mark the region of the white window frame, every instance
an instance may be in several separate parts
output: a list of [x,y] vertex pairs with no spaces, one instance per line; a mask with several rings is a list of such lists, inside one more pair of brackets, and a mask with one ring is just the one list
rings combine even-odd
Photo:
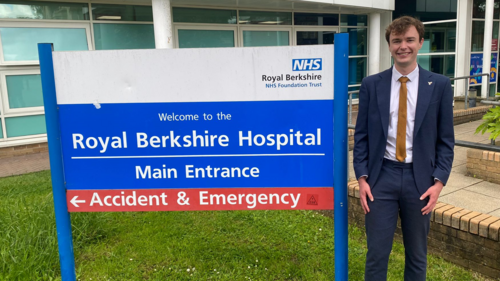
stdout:
[[[90,30],[90,22],[88,21],[80,23],[70,22],[71,23],[62,22],[58,23],[48,22],[39,22],[35,21],[31,22],[6,22],[0,21],[0,28],[61,28],[59,29],[68,28],[74,29],[76,28],[85,29],[86,33],[87,44],[88,50],[93,50],[93,42]],[[21,61],[5,61],[4,56],[2,39],[0,33],[0,65],[5,66],[35,65],[39,65],[39,60]]]
[[11,115],[9,114],[26,113],[37,112],[42,113],[45,111],[43,106],[30,107],[16,108],[10,108],[6,78],[6,76],[12,76],[35,75],[40,75],[40,70],[38,69],[16,70],[12,70],[4,70],[0,71],[0,87],[1,95],[3,100],[2,105],[3,105],[2,110],[6,114]]
[[179,38],[178,33],[179,29],[184,30],[208,30],[217,31],[224,30],[233,31],[234,37],[234,43],[233,47],[237,47],[239,42],[238,37],[239,39],[238,33],[238,29],[236,25],[229,25],[223,24],[225,25],[213,24],[206,24],[200,25],[199,23],[197,24],[187,24],[183,23],[181,24],[174,24],[174,40],[175,48],[178,49],[179,47]]
[[4,120],[13,117],[24,117],[31,116],[44,115],[44,113],[38,112],[34,112],[29,114],[23,113],[25,114],[18,114],[6,116],[2,113],[2,127],[3,133],[4,138],[0,138],[0,147],[12,146],[15,145],[22,145],[26,144],[39,143],[47,140],[47,134],[37,134],[15,137],[7,137],[6,121]]
[[297,32],[314,32],[329,31],[337,33],[339,33],[339,27],[337,26],[302,26],[298,27],[294,27],[293,30],[294,39],[293,46],[298,46],[297,43]]
[[277,25],[267,26],[260,26],[252,25],[244,26],[240,25],[239,28],[239,39],[238,46],[240,47],[244,47],[243,36],[243,32],[246,31],[262,31],[266,32],[273,31],[287,31],[289,34],[289,45],[287,46],[293,46],[294,42],[294,35],[292,31],[293,30],[292,26],[281,26]]

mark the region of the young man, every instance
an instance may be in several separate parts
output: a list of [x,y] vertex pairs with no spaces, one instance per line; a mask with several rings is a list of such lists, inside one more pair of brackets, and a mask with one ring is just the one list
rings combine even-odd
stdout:
[[430,214],[434,207],[441,191],[449,177],[453,160],[454,137],[452,100],[453,94],[449,78],[428,71],[417,65],[417,54],[424,41],[424,26],[419,20],[406,16],[394,20],[386,30],[386,38],[394,63],[393,67],[378,74],[364,78],[359,93],[359,111],[356,125],[353,163],[360,190],[361,204],[365,212],[365,221],[368,249],[365,271],[365,280],[386,280],[388,261],[398,217],[400,215],[406,256],[405,265],[404,280],[415,281],[426,279],[427,256],[427,238],[430,222]]

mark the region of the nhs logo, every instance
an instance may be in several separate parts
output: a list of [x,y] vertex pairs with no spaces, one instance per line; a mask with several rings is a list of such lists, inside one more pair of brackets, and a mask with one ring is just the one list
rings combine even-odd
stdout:
[[322,70],[322,59],[320,58],[314,58],[310,59],[293,59],[292,61],[293,71],[317,71]]

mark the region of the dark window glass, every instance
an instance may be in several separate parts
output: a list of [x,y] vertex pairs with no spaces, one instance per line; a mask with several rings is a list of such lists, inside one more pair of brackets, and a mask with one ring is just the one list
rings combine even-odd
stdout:
[[297,31],[297,45],[316,45],[329,44],[333,44],[334,40],[334,36],[335,32],[333,31]]
[[367,29],[365,28],[341,28],[341,32],[348,32],[349,34],[349,56],[362,55],[367,55]]
[[349,85],[360,84],[362,79],[366,76],[367,64],[367,59],[366,57],[362,57],[360,58],[349,58]]
[[[474,52],[478,52],[483,51],[484,37],[484,21],[473,21],[472,24],[472,30],[471,51]],[[496,51],[497,48],[498,50],[498,40],[499,26],[499,22],[493,22],[492,45],[492,51]]]
[[368,22],[367,15],[350,15],[344,14],[342,15],[341,16],[341,26],[367,26],[367,20]]
[[338,26],[339,24],[339,15],[337,14],[329,14],[307,13],[294,13],[294,25],[301,25],[324,26]]
[[98,4],[92,4],[92,16],[94,20],[101,20],[124,21],[153,21],[152,8],[151,6],[144,6],[122,5]]
[[292,14],[288,12],[275,12],[253,11],[239,11],[239,24],[251,24],[274,25],[292,25]]
[[445,23],[425,25],[424,42],[420,53],[448,52],[455,52],[456,34],[456,22],[449,22]]
[[446,20],[451,19],[456,19],[457,15],[457,0],[395,0],[395,9],[393,13],[393,19],[406,15],[415,17],[423,22],[430,21]]
[[13,19],[35,19],[58,20],[89,20],[88,11],[88,3],[69,3],[47,2],[22,1],[16,0],[12,0],[8,1],[4,0],[0,0],[0,18]]
[[173,22],[196,23],[205,23],[228,24],[236,24],[236,19],[237,15],[236,10],[221,10],[211,9],[189,8],[173,8]]
[[[473,18],[478,18],[483,19],[485,18],[486,2],[485,0],[474,0],[473,3]],[[494,19],[499,19],[500,17],[500,0],[494,0],[494,10],[493,15]]]
[[455,55],[418,55],[417,60],[419,66],[429,71],[444,75],[451,78],[454,77],[455,65]]

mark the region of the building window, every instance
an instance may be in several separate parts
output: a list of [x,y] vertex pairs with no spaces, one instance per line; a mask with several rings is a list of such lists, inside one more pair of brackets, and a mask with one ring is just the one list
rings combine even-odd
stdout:
[[393,13],[393,18],[395,19],[402,16],[412,16],[424,22],[457,19],[457,0],[406,0],[404,1],[395,1],[395,9]]
[[349,85],[359,85],[364,77],[366,77],[367,69],[367,58],[365,57],[358,57],[356,58],[349,58]]
[[8,139],[9,138],[36,135],[45,134],[46,132],[45,118],[44,115],[33,115],[29,116],[25,116],[5,118],[6,130]]
[[[474,0],[473,3],[473,11],[472,17],[474,18],[481,19],[485,19],[486,4],[486,0]],[[493,18],[495,19],[499,19],[500,17],[500,0],[494,0],[494,11]]]
[[334,42],[334,35],[337,31],[296,31],[296,45],[314,45],[333,44]]
[[17,109],[33,107],[39,107],[43,106],[43,100],[41,79],[40,74],[31,74],[27,75],[5,75],[6,86],[7,94],[7,103],[6,108],[11,109]]
[[92,16],[93,20],[102,20],[125,21],[144,21],[151,22],[153,21],[152,8],[151,6],[144,6],[122,5],[98,4],[92,4]]
[[155,47],[153,24],[125,24],[103,23],[93,23],[94,31],[95,49],[98,50],[135,49],[154,49]]
[[295,12],[294,15],[294,25],[320,26],[338,26],[339,24],[339,16],[338,14],[310,13],[303,13]]
[[431,24],[425,25],[424,43],[419,53],[451,52],[455,52],[456,36],[456,22],[444,22],[446,23]]
[[34,27],[8,27],[6,26],[0,27],[0,36],[2,43],[2,47],[3,51],[2,56],[4,62],[9,62],[38,61],[38,54],[37,43],[50,42],[54,44],[54,50],[59,51],[74,51],[89,50],[89,45],[87,39],[87,29],[83,27],[66,27],[62,28],[54,26],[52,27],[35,27],[37,24],[30,24]]
[[418,64],[425,69],[435,73],[439,73],[448,77],[453,78],[455,74],[455,55],[418,55],[417,60]]
[[0,17],[7,18],[16,18],[15,22],[4,20],[0,23],[1,50],[0,55],[0,146],[13,145],[21,143],[38,142],[45,139],[45,124],[40,74],[38,58],[38,43],[53,43],[55,51],[77,51],[92,50],[91,29],[88,3],[62,3],[15,1],[15,4],[6,5],[4,0],[0,5]]
[[289,35],[290,33],[289,31],[253,30],[243,30],[243,47],[252,47],[275,46],[286,46],[290,45]]
[[[473,21],[472,24],[472,30],[471,51],[474,52],[481,52],[483,51],[484,37],[484,21]],[[492,51],[498,51],[498,42],[499,28],[499,24],[498,20],[493,22],[492,43]]]
[[177,28],[178,42],[178,48],[202,48],[225,47],[235,47],[235,30],[201,30],[197,29]]
[[365,28],[341,28],[341,32],[348,32],[349,34],[349,56],[366,55],[367,55],[367,29]]
[[6,0],[0,0],[0,18],[5,19],[20,19],[27,20],[25,19],[40,20],[89,20],[88,3],[69,3],[47,2],[22,1],[16,0],[4,1]]
[[366,77],[368,61],[367,46],[368,41],[367,38],[367,15],[353,15],[343,14],[341,17],[341,25],[340,32],[349,33],[349,83],[349,91],[353,91],[361,84],[361,80]]
[[155,48],[153,21],[152,6],[128,5],[92,4],[92,18],[94,42],[96,50],[139,49],[151,49]]
[[218,24],[236,24],[236,20],[237,14],[236,10],[220,10],[212,9],[190,8],[185,8],[173,7],[173,21],[177,23],[195,23]]
[[368,24],[368,19],[367,15],[354,15],[342,14],[341,17],[341,26],[367,26]]
[[239,10],[239,17],[238,24],[249,24],[270,25],[292,25],[292,13],[288,12],[275,12],[253,11],[243,11]]

